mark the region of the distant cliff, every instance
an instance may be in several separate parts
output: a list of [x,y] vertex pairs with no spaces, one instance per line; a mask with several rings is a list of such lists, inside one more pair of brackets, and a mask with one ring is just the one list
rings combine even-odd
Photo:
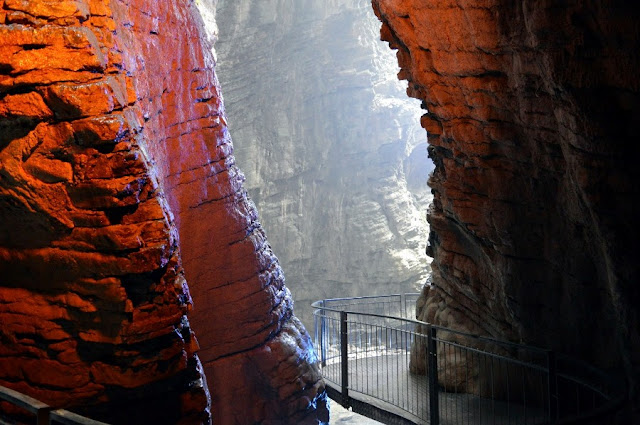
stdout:
[[309,303],[319,298],[416,291],[424,284],[429,270],[425,249],[427,236],[426,213],[431,195],[425,181],[432,166],[427,157],[426,137],[419,124],[420,109],[417,102],[406,97],[405,88],[397,81],[395,57],[379,39],[379,25],[367,1],[326,1],[282,0],[258,4],[244,0],[219,0],[217,10],[219,37],[216,46],[219,73],[239,165],[247,177],[247,188],[256,205],[274,251],[280,260],[296,303],[295,310],[308,326],[311,322]]

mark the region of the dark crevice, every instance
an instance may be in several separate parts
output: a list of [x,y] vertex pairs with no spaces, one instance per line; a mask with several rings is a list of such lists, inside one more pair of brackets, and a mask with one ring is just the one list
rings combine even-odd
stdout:
[[12,141],[25,137],[36,128],[39,122],[38,121],[23,117],[16,117],[9,121],[7,120],[0,119],[0,151],[4,150]]
[[131,205],[119,207],[116,207],[105,209],[104,212],[111,225],[112,224],[121,224],[124,217],[131,214],[135,213],[137,211],[139,204],[135,204]]
[[11,65],[7,64],[0,64],[0,75],[7,75],[11,73],[14,69]]
[[100,144],[93,146],[93,148],[102,154],[109,154],[114,152],[116,145],[116,143],[103,143],[105,144]]
[[47,47],[47,45],[45,44],[25,44],[23,45],[22,46],[23,50],[27,51],[30,50],[39,50]]
[[167,271],[167,266],[166,266],[148,273],[134,274],[129,274],[125,275],[120,278],[128,297],[132,302],[133,306],[136,307],[146,302],[152,302],[153,298],[158,294],[150,289],[154,284],[158,284]]

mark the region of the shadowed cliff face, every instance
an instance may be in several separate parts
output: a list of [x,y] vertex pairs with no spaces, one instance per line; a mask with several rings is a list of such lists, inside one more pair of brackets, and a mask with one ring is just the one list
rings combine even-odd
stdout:
[[417,291],[425,282],[429,269],[425,253],[427,230],[425,219],[430,196],[426,182],[431,165],[427,158],[425,134],[418,124],[420,111],[416,101],[406,99],[403,86],[396,79],[397,65],[384,44],[378,41],[378,24],[367,1],[281,0],[266,2],[219,0],[216,15],[220,35],[216,45],[219,72],[239,164],[247,176],[247,187],[256,204],[274,250],[280,259],[296,303],[295,310],[308,326],[312,323],[310,303],[321,298]]
[[[0,4],[0,326],[0,382],[56,406],[74,407],[83,413],[115,423],[292,423],[317,423],[327,420],[326,397],[307,333],[292,313],[292,302],[279,266],[256,219],[257,213],[242,187],[243,177],[235,165],[213,62],[195,6],[189,1],[85,1],[29,2],[2,0]],[[205,373],[208,379],[212,402],[210,407]]]
[[400,77],[409,81],[408,95],[422,99],[428,112],[421,120],[429,134],[430,154],[437,167],[429,182],[436,196],[428,217],[431,228],[429,250],[433,257],[433,286],[427,287],[419,303],[421,319],[469,331],[550,347],[586,359],[604,368],[623,369],[632,382],[640,364],[637,249],[638,185],[638,145],[629,141],[636,136],[640,117],[638,67],[638,16],[623,2],[592,1],[542,2],[469,1],[457,2],[373,0],[373,7],[383,23],[381,34],[397,52],[402,71]]

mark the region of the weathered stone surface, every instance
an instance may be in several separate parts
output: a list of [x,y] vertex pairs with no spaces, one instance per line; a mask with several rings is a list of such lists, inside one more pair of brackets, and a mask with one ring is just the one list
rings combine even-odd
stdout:
[[[213,418],[216,423],[318,423],[326,420],[326,396],[306,331],[292,315],[291,300],[279,267],[258,224],[256,211],[242,188],[243,176],[235,167],[213,63],[195,7],[190,1],[6,1],[0,1],[0,234],[0,383],[57,406],[64,406],[113,423],[209,423]],[[216,403],[211,411],[206,375],[225,368],[224,380],[209,380],[214,400],[226,400],[232,388],[242,389],[233,403]],[[249,363],[253,369],[227,367]]]
[[418,101],[404,97],[405,86],[396,79],[397,65],[392,53],[378,38],[378,22],[366,1],[279,0],[257,5],[248,0],[218,0],[216,13],[219,35],[215,46],[218,60],[218,73],[224,93],[227,113],[239,165],[247,176],[246,186],[257,206],[271,245],[282,266],[295,301],[295,312],[308,328],[313,325],[311,302],[324,298],[420,291],[430,270],[425,252],[427,235],[426,212],[430,196],[426,181],[431,167],[426,152],[426,138],[417,118],[421,115]]
[[[291,297],[276,258],[273,254],[261,229],[254,206],[243,189],[244,175],[236,168],[218,83],[213,72],[214,63],[210,52],[204,48],[204,32],[192,22],[189,14],[172,4],[150,2],[137,9],[128,9],[129,15],[119,17],[122,41],[146,59],[123,53],[125,69],[137,70],[134,85],[138,90],[140,124],[145,130],[145,150],[155,163],[155,168],[177,226],[186,278],[197,306],[189,316],[200,343],[199,354],[209,381],[213,401],[212,413],[214,423],[254,423],[272,417],[276,412],[281,423],[316,423],[326,417],[326,398],[319,371],[312,364],[311,346],[301,323],[293,319]],[[241,368],[219,380],[215,378],[217,371],[229,364],[258,363],[267,360],[290,370],[286,375],[270,369],[260,369],[259,381],[270,391],[252,391],[256,376]],[[169,18],[182,28],[178,34],[158,24]],[[169,45],[177,45],[175,57],[165,55]],[[228,402],[228,395],[236,387],[245,389],[239,393],[234,390],[234,402]],[[284,336],[293,333],[303,335],[296,339]],[[132,27],[125,24],[130,21],[136,22]]]
[[[123,141],[121,153],[103,153],[76,143],[71,123],[56,120],[41,99],[39,86],[22,85],[19,94],[3,91],[0,121],[5,129],[1,153],[0,210],[2,217],[0,244],[0,311],[2,346],[0,353],[0,382],[54,405],[69,407],[119,423],[137,423],[146,415],[158,418],[158,423],[172,423],[182,418],[189,423],[209,422],[208,398],[186,314],[191,302],[184,280],[172,223],[162,212],[153,214],[147,203],[159,206],[162,201],[150,182],[149,165],[138,145],[131,140]],[[108,170],[95,177],[86,166],[88,156],[95,164],[103,162]],[[144,406],[145,399],[166,400],[166,409]],[[139,206],[149,212],[132,223],[122,219],[127,215],[134,216]],[[131,175],[145,176],[143,180],[132,178],[143,190],[131,190]],[[200,401],[196,404],[180,400],[187,394]],[[126,210],[117,211],[123,199],[130,199]],[[120,167],[108,167],[113,156]],[[127,414],[135,410],[139,413],[128,418]],[[110,410],[120,405],[119,413]]]
[[421,99],[428,111],[421,123],[429,132],[430,154],[437,166],[429,182],[436,196],[428,218],[431,226],[429,251],[433,258],[433,286],[427,287],[419,303],[421,319],[472,332],[545,346],[583,358],[603,368],[623,369],[634,395],[638,377],[640,348],[637,244],[638,190],[638,144],[634,142],[640,115],[638,68],[638,14],[622,2],[595,1],[543,2],[373,0],[374,8],[383,23],[381,35],[396,49],[402,77],[409,81],[408,95]]

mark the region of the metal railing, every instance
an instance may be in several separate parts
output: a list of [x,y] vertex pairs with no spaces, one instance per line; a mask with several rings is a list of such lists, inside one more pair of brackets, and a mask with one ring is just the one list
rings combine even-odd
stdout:
[[620,387],[603,373],[583,363],[541,348],[511,343],[473,335],[415,320],[415,304],[418,294],[395,295],[321,300],[314,303],[315,345],[330,397],[357,412],[389,424],[474,424],[510,425],[567,424],[612,409],[625,399]]
[[102,422],[87,418],[64,409],[56,409],[50,406],[45,403],[6,387],[0,385],[0,401],[4,401],[24,411],[26,415],[30,415],[33,417],[18,421],[4,417],[0,411],[0,424],[11,423],[31,423],[39,425],[52,425],[56,424],[67,425],[109,425]]

